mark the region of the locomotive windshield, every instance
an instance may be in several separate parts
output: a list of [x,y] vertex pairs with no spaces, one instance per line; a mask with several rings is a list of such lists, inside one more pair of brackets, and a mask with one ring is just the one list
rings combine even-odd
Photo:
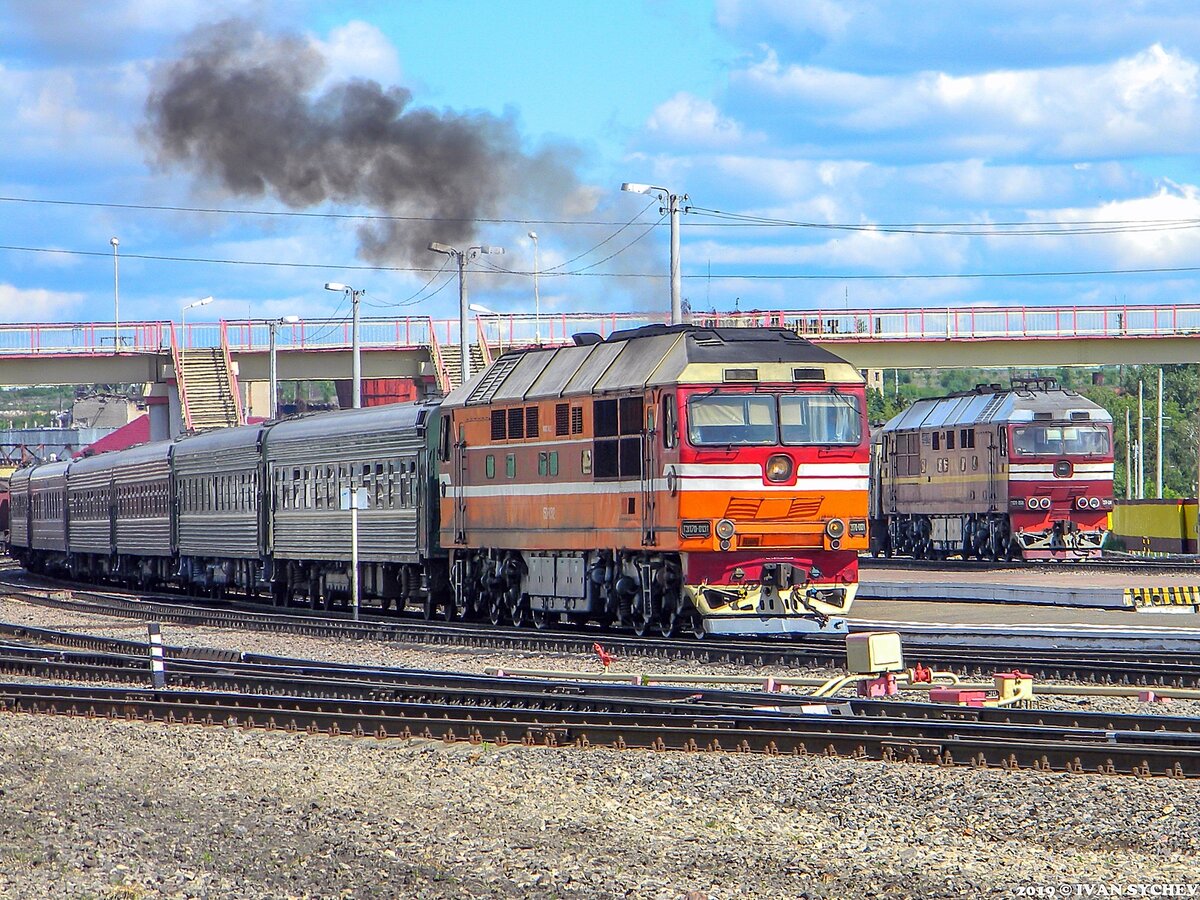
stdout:
[[1013,446],[1017,455],[1105,455],[1111,450],[1107,427],[1091,425],[1033,425],[1013,428]]
[[857,396],[832,394],[803,394],[780,396],[760,394],[717,394],[694,398],[688,403],[688,436],[693,446],[741,445],[745,446],[796,445],[858,445],[861,439],[861,412]]

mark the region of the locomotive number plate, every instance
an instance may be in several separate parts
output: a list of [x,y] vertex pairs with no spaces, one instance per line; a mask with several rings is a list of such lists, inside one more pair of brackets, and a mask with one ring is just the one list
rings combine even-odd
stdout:
[[682,538],[687,539],[705,539],[711,537],[711,522],[708,520],[682,520],[680,529]]

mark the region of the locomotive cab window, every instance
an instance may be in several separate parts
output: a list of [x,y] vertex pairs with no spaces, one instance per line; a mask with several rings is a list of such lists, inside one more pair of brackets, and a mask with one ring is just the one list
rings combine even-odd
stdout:
[[678,428],[675,398],[674,394],[665,394],[661,399],[662,447],[667,448],[674,448],[678,442]]
[[1108,430],[1103,426],[1030,425],[1013,428],[1013,450],[1018,455],[1106,455],[1110,449]]
[[695,446],[750,445],[770,445],[778,442],[778,432],[775,397],[756,394],[718,394],[692,398],[688,404],[688,440]]

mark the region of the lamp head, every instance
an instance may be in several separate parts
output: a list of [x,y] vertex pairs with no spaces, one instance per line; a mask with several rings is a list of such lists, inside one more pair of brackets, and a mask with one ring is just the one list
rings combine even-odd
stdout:
[[651,185],[642,183],[623,183],[621,187],[621,191],[646,194],[659,189]]
[[300,321],[300,317],[297,315],[285,315],[278,320],[280,324],[295,324]]
[[495,255],[501,255],[505,253],[504,248],[490,245],[484,245],[479,247],[479,251],[484,254]]
[[324,285],[324,289],[329,291],[340,292],[348,290],[348,286],[342,283],[331,282]]
[[538,236],[536,232],[531,230],[527,233],[529,238],[536,242],[538,240]]
[[113,247],[115,251],[119,244],[118,238],[114,236],[110,239],[110,243]]
[[431,242],[427,248],[431,251],[451,255],[453,255],[456,251],[448,245],[437,242]]
[[486,314],[498,315],[497,312],[487,307],[480,304],[471,303],[467,306],[469,310],[474,312]]

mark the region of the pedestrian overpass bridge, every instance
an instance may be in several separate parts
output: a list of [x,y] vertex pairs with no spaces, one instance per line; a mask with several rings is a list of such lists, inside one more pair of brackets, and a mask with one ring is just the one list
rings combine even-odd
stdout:
[[[865,368],[911,368],[1082,366],[1200,362],[1200,304],[1048,307],[934,307],[907,309],[802,309],[690,314],[694,324],[727,327],[785,327]],[[228,320],[215,323],[189,323],[182,329],[171,322],[17,324],[0,326],[0,385],[149,382],[179,405],[179,383],[189,353],[226,358],[230,375],[228,389],[241,394],[241,408],[253,415],[265,412],[271,326],[265,320]],[[446,390],[460,379],[458,320],[410,317],[361,319],[359,330],[363,378],[411,379],[425,382],[433,390]],[[567,344],[577,332],[610,332],[665,321],[665,313],[564,313],[541,315],[480,314],[466,324],[473,349],[472,370],[512,347]],[[348,379],[352,370],[350,321],[311,319],[276,326],[278,374],[281,380]]]

